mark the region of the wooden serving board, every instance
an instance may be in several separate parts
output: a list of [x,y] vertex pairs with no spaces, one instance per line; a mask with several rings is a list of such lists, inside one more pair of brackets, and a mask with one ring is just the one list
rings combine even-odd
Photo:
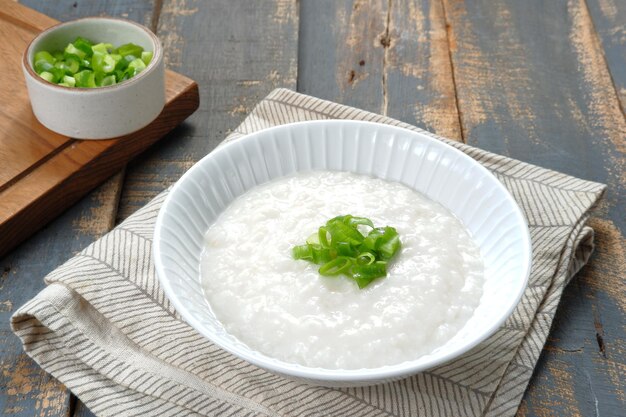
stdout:
[[21,56],[29,43],[39,32],[59,22],[33,10],[13,2],[2,1],[0,12],[0,71],[0,172],[0,257],[120,169],[130,160],[166,134],[194,112],[199,106],[198,86],[193,80],[171,71],[166,71],[166,106],[155,121],[141,130],[123,137],[107,140],[77,140],[52,132],[39,123],[32,112],[21,66]]

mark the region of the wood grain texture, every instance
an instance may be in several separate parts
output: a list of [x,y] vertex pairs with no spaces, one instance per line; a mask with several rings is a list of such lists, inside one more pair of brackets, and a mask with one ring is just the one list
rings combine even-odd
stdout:
[[462,140],[456,103],[445,21],[441,3],[423,0],[324,2],[304,0],[301,5],[298,88],[301,92],[387,115],[454,139]]
[[386,113],[390,116],[451,139],[463,141],[456,101],[454,82],[448,44],[448,37],[443,6],[440,1],[418,0],[395,0],[391,3],[389,23],[389,46],[383,69],[385,79]]
[[4,104],[0,111],[0,163],[3,168],[0,172],[0,192],[16,181],[19,176],[28,171],[57,149],[67,146],[70,142],[69,138],[50,132],[35,120],[31,110],[21,65],[22,53],[28,44],[39,32],[55,23],[55,21],[39,14],[26,15],[25,8],[15,3],[3,1],[0,5],[0,35],[5,41],[0,46],[0,52],[5,58],[0,61],[0,71],[3,75],[3,81],[0,85],[0,99]]
[[626,372],[624,349],[624,241],[624,153],[626,122],[586,5],[582,0],[542,2],[444,0],[449,33],[455,82],[464,138],[469,144],[584,178],[609,184],[609,191],[592,224],[596,230],[597,253],[591,262],[566,290],[549,340],[520,410],[520,415],[617,415],[626,408],[623,395]]
[[296,88],[298,23],[298,10],[296,0],[268,0],[253,2],[219,0],[201,3],[190,1],[164,1],[160,15],[157,34],[164,43],[166,63],[170,68],[194,78],[200,86],[201,107],[184,125],[175,130],[162,145],[143,155],[128,167],[117,220],[125,218],[175,181],[194,163],[209,152],[233,129],[239,124],[256,103],[273,89],[280,86]]
[[[0,259],[0,415],[13,416],[69,416],[75,402],[64,386],[46,373],[24,354],[20,342],[9,330],[9,318],[14,311],[40,291],[44,286],[42,277],[111,228],[113,224],[123,177],[120,173],[116,174],[104,184],[89,194],[55,220],[8,255]],[[55,19],[64,21],[94,15],[108,15],[128,18],[150,26],[153,12],[153,1],[127,1],[105,2],[97,0],[85,1],[64,0],[49,2],[27,0],[21,2],[41,12],[40,16],[31,20],[37,26],[52,24]],[[19,18],[19,12],[14,17]]]
[[586,0],[589,13],[593,22],[593,26],[600,40],[604,53],[604,57],[613,81],[614,85],[622,106],[622,112],[626,107],[626,53],[624,52],[626,48],[626,2],[619,0]]
[[383,77],[383,67],[390,40],[388,30],[389,9],[387,0],[335,2],[331,0],[317,1],[303,0],[300,6],[300,38],[298,73],[298,90],[303,93],[376,112],[385,112]]

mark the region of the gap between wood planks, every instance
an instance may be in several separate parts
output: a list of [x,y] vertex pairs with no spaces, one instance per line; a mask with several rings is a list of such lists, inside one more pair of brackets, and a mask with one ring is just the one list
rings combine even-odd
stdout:
[[466,138],[465,132],[464,125],[462,121],[461,110],[459,102],[456,78],[454,61],[453,60],[452,48],[451,31],[451,26],[448,19],[448,16],[444,0],[439,0],[442,8],[444,21],[446,32],[446,36],[448,53],[451,72],[451,76],[454,95],[457,118],[458,118],[459,131],[461,138],[461,143],[467,143]]
[[[380,44],[384,49],[382,60],[382,75],[381,79],[383,100],[381,106],[381,114],[388,116],[389,96],[387,75],[387,71],[389,63],[389,52],[392,45],[392,29],[393,23],[392,18],[393,0],[387,0],[387,9],[385,25],[385,29],[379,40]],[[451,25],[448,20],[444,0],[439,0],[442,10],[446,33],[446,40],[447,50],[450,66],[451,79],[455,103],[455,109],[458,123],[461,142],[466,143],[466,137],[459,104],[457,85],[455,75],[455,70],[452,53]],[[355,71],[351,70],[349,82],[353,81],[355,77]]]
[[392,7],[392,0],[388,0],[387,9],[386,21],[385,26],[385,31],[383,35],[380,40],[381,45],[385,49],[382,58],[382,77],[381,77],[383,101],[382,102],[381,114],[387,116],[388,110],[388,96],[387,75],[387,71],[388,55],[391,43],[390,34],[391,19]]
[[617,105],[620,110],[622,114],[626,119],[626,111],[620,98],[620,92],[616,83],[613,75],[608,61],[606,57],[605,50],[599,35],[591,13],[588,4],[587,0],[580,0],[584,8],[584,18],[588,21],[593,33],[595,34],[595,40],[598,46],[603,63],[607,70],[610,81],[617,98]]
[[163,6],[163,0],[155,0],[154,3],[154,7],[151,19],[151,23],[150,27],[153,33],[157,34],[156,33],[158,29],[158,23]]

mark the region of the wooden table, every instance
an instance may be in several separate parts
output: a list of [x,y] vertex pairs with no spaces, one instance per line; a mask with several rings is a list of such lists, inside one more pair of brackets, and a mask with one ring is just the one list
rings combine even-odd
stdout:
[[608,193],[590,223],[596,231],[597,252],[565,292],[548,341],[518,413],[522,416],[570,415],[577,416],[618,416],[626,409],[625,389],[626,371],[625,317],[626,223],[625,161],[626,139],[626,1],[617,0],[465,0],[318,1],[314,0],[267,0],[259,1],[127,0],[112,2],[69,0],[50,2],[24,0],[24,4],[62,21],[90,15],[109,15],[129,18],[151,27],[164,42],[168,67],[196,80],[200,86],[201,109],[166,138],[0,261],[0,414],[10,416],[91,416],[88,409],[26,356],[8,324],[11,313],[42,289],[44,276],[178,179],[192,164],[214,148],[246,116],[255,103],[275,87],[284,87],[384,114],[463,142],[587,179],[608,184]]

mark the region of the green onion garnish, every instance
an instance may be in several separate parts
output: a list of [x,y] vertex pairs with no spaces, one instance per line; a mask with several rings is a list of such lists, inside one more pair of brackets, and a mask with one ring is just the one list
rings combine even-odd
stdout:
[[38,51],[34,57],[34,70],[40,77],[49,82],[68,87],[82,87],[90,88],[114,85],[131,78],[143,71],[153,58],[153,51],[144,51],[142,47],[131,43],[119,46],[116,50],[111,43],[100,43],[96,44],[84,38],[78,37],[74,42],[70,43],[61,51],[50,52],[46,51]]
[[[292,248],[292,255],[295,260],[306,260],[320,266],[319,273],[324,276],[337,276],[342,274],[354,280],[361,289],[365,287],[378,278],[385,277],[387,273],[387,264],[399,250],[401,246],[399,236],[395,228],[389,226],[376,228],[370,219],[349,215],[345,215],[330,219],[313,234],[307,238],[306,243]],[[358,226],[365,226],[371,228],[366,235],[359,230]]]

